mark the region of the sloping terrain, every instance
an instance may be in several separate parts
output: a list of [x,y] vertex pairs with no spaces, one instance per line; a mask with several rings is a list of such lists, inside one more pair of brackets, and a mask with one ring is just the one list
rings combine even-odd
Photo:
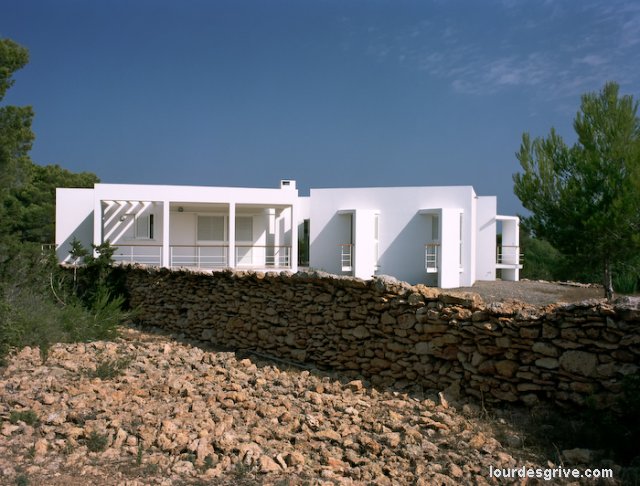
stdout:
[[0,379],[0,484],[101,484],[495,484],[489,478],[489,467],[548,466],[541,460],[525,460],[521,446],[516,454],[501,444],[479,416],[478,406],[466,405],[455,408],[442,401],[369,387],[360,381],[346,381],[336,376],[252,358],[240,359],[232,353],[207,350],[160,336],[126,328],[118,341],[53,346],[44,365],[36,349],[26,348],[11,358]]

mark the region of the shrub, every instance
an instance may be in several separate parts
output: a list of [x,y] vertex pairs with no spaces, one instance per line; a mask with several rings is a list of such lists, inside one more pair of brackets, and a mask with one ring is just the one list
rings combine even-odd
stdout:
[[103,380],[111,379],[121,375],[126,368],[128,367],[132,360],[132,359],[128,357],[113,359],[109,359],[99,362],[95,370],[88,373],[89,376],[93,378],[99,378]]
[[563,256],[549,243],[545,240],[527,236],[523,236],[521,246],[524,257],[523,270],[522,268],[521,277],[533,280],[556,280],[559,278],[558,271]]
[[53,343],[110,339],[116,336],[118,326],[131,316],[123,309],[126,299],[117,293],[120,276],[110,265],[111,247],[104,249],[102,257],[93,258],[87,268],[80,268],[77,279],[59,267],[53,255],[43,255],[38,245],[25,244],[11,247],[15,258],[0,261],[0,365],[12,347],[39,346],[42,362],[46,361],[49,348]]
[[635,260],[625,265],[619,265],[614,269],[613,278],[613,284],[616,292],[624,294],[629,294],[638,293],[640,286],[640,257]]
[[92,431],[89,436],[86,440],[87,447],[90,452],[100,452],[106,449],[108,442],[108,436],[105,434],[101,434],[96,431]]
[[21,421],[30,426],[35,426],[39,423],[39,419],[37,414],[33,410],[29,409],[20,411],[15,410],[10,412],[9,420],[11,424],[16,424]]

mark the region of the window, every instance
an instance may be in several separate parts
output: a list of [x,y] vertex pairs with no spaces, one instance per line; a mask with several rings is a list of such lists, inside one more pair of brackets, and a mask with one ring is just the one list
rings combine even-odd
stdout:
[[439,240],[439,219],[438,215],[433,214],[431,220],[431,238],[434,242]]
[[136,215],[135,220],[135,239],[154,239],[154,214],[147,214],[145,215]]
[[236,234],[236,241],[247,242],[253,242],[253,217],[249,216],[250,217],[236,217],[236,224],[235,228]]
[[197,241],[225,241],[225,216],[199,215],[197,217]]

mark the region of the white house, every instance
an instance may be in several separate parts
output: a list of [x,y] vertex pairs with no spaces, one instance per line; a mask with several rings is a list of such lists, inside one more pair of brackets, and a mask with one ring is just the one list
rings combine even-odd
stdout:
[[[168,267],[189,267],[205,269],[228,268],[267,270],[282,269],[297,271],[299,247],[309,254],[309,265],[315,269],[367,279],[377,274],[390,275],[414,284],[421,283],[447,288],[470,286],[477,280],[495,280],[498,268],[504,280],[518,280],[521,266],[518,244],[518,217],[496,215],[496,197],[478,197],[471,186],[311,189],[309,197],[299,197],[295,181],[283,180],[278,189],[142,185],[96,184],[93,189],[56,189],[56,247],[60,262],[69,261],[70,243],[75,237],[86,246],[108,241],[116,247],[115,260]],[[497,231],[502,233],[502,246],[497,246]]]
[[294,181],[282,181],[280,189],[111,184],[96,184],[93,189],[56,189],[56,249],[60,261],[68,261],[70,243],[75,237],[87,247],[107,241],[117,247],[115,260],[168,267],[227,268],[280,268],[295,269],[297,265],[297,236],[292,231],[292,222],[299,219],[297,212],[299,200]]

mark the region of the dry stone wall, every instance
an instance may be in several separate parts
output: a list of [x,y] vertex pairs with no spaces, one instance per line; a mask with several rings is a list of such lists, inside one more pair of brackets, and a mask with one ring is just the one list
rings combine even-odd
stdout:
[[288,360],[308,363],[341,371],[349,375],[362,375],[376,385],[443,390],[453,397],[464,393],[488,401],[522,402],[532,405],[541,400],[550,400],[562,404],[582,404],[588,399],[600,407],[613,405],[620,394],[624,377],[638,372],[640,360],[640,311],[637,300],[613,304],[597,301],[537,308],[523,304],[485,303],[475,293],[456,294],[420,285],[414,286],[383,277],[367,281],[315,272],[296,274],[222,271],[211,274],[130,267],[125,271],[131,305],[139,309],[138,318],[144,324],[155,326],[195,339],[238,350],[249,350]]

